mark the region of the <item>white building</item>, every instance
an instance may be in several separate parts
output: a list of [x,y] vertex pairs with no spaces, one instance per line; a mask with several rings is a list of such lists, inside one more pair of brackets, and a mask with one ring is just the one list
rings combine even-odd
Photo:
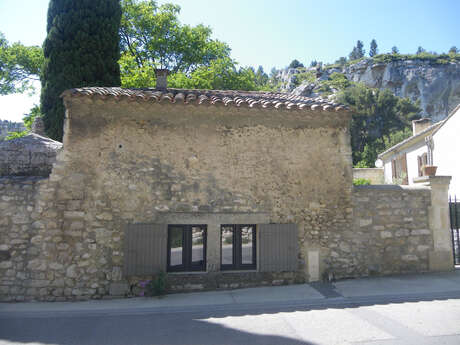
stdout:
[[438,167],[435,175],[443,175],[452,176],[449,192],[450,195],[460,197],[460,103],[450,114],[447,118],[432,125],[429,119],[424,119],[413,121],[413,136],[395,145],[377,156],[383,162],[384,172],[384,179],[385,183],[404,184],[413,184],[413,179],[423,175],[422,168],[423,165],[433,165]]

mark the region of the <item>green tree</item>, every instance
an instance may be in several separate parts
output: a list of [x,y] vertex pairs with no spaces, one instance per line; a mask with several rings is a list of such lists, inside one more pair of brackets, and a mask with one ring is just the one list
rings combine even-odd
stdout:
[[120,4],[118,0],[50,0],[48,11],[47,34],[44,44],[44,51],[45,61],[41,81],[42,79],[41,108],[44,114],[45,130],[50,137],[56,140],[62,140],[63,130],[64,107],[59,95],[65,90],[71,88],[89,86],[120,86],[120,70],[118,62],[120,55],[118,34],[121,15]]
[[141,86],[152,86],[150,79],[145,77],[156,68],[168,68],[172,73],[179,72],[190,73],[200,66],[209,66],[211,62],[216,59],[229,57],[230,49],[227,44],[211,38],[212,30],[208,27],[200,24],[194,27],[181,24],[178,18],[180,7],[169,3],[159,6],[155,0],[140,1],[134,0],[121,0],[123,12],[120,29],[122,85],[126,86],[133,77],[139,81],[150,82]]
[[305,66],[296,59],[294,59],[289,65],[288,67],[291,68],[301,68]]
[[34,81],[39,81],[39,77],[43,63],[43,53],[41,48],[36,46],[23,46],[20,42],[9,44],[4,35],[0,31],[0,95],[4,95],[14,93],[21,93],[27,90],[34,90],[32,85]]
[[255,72],[255,84],[258,89],[264,88],[267,86],[269,79],[268,75],[265,73],[262,66],[259,66],[257,70],[257,72]]
[[30,132],[32,128],[32,125],[36,117],[42,117],[40,106],[36,105],[34,105],[34,106],[30,111],[29,113],[24,115],[23,120],[24,125],[26,128],[28,132]]
[[249,68],[243,68],[237,69],[235,62],[229,58],[212,60],[209,66],[200,66],[188,75],[183,72],[178,72],[169,76],[168,83],[172,87],[190,89],[204,89],[227,90],[256,90],[255,75],[253,69]]
[[363,48],[364,46],[362,41],[358,40],[356,45],[353,49],[351,53],[349,55],[349,59],[352,60],[360,59],[360,58],[364,57],[365,53],[365,51]]
[[422,47],[420,46],[417,48],[416,55],[419,55],[427,51]]
[[335,64],[337,64],[341,66],[344,66],[347,62],[347,58],[345,57],[340,57],[339,59],[335,61]]
[[349,105],[353,112],[351,127],[351,132],[353,159],[353,163],[362,166],[372,167],[377,157],[378,153],[383,151],[385,147],[385,142],[391,141],[391,134],[398,131],[404,130],[410,127],[410,120],[417,118],[421,110],[419,106],[413,103],[408,99],[401,98],[394,96],[388,89],[382,90],[369,88],[362,84],[359,84],[348,88],[339,93],[338,98],[342,103]]
[[399,49],[395,46],[393,46],[391,50],[391,53],[394,54],[399,54]]
[[449,52],[447,53],[452,54],[457,54],[459,53],[459,49],[455,46],[452,46],[449,50]]
[[378,52],[377,43],[375,39],[373,39],[370,44],[370,47],[369,56],[372,57],[378,54]]
[[24,114],[23,121],[24,125],[26,128],[26,130],[20,131],[15,131],[9,132],[7,136],[6,135],[5,140],[10,140],[22,137],[28,135],[31,131],[32,129],[32,125],[36,117],[40,117],[42,116],[39,105],[34,105],[34,106],[30,111],[30,113],[26,114]]

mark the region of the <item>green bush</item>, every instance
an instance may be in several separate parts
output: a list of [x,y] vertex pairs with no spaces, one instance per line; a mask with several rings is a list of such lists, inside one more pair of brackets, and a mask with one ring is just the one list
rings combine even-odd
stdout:
[[148,296],[160,296],[165,294],[166,292],[166,273],[162,271],[160,271],[146,286],[145,295]]
[[354,186],[367,185],[371,185],[371,181],[369,179],[361,178],[356,178],[353,180],[353,184]]
[[27,131],[17,131],[15,132],[9,132],[7,136],[6,135],[5,140],[10,140],[18,138],[23,137],[29,134],[29,132]]

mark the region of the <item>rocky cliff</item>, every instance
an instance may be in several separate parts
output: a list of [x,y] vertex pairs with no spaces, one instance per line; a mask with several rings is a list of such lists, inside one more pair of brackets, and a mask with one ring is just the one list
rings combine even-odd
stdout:
[[369,58],[341,69],[314,69],[307,69],[311,73],[315,73],[318,82],[312,84],[311,81],[303,81],[299,87],[296,78],[299,72],[292,69],[287,69],[280,72],[279,76],[283,90],[305,95],[315,95],[316,85],[321,80],[327,80],[330,74],[334,72],[343,73],[350,81],[363,83],[370,87],[383,89],[384,88],[390,89],[396,96],[407,97],[414,101],[419,100],[422,108],[422,116],[429,117],[435,122],[444,119],[460,102],[460,63],[450,62],[443,64],[433,64],[425,60],[406,60],[383,63],[377,63]]

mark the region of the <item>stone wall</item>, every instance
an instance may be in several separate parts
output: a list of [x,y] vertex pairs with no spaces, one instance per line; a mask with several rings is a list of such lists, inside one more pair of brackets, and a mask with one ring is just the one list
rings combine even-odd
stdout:
[[[130,223],[191,224],[207,224],[207,273],[170,274],[171,289],[186,290],[282,284],[320,279],[323,272],[330,272],[338,278],[428,270],[429,253],[433,245],[428,209],[432,208],[430,188],[409,189],[393,186],[353,189],[348,123],[348,118],[339,113],[325,112],[319,114],[304,112],[195,106],[185,106],[166,104],[142,105],[134,103],[96,102],[83,99],[67,105],[64,150],[60,151],[49,178],[5,178],[1,180],[0,223],[0,300],[76,300],[131,295],[139,282],[151,277],[135,277],[129,280],[123,276],[123,243],[125,226]],[[268,274],[261,272],[220,272],[220,223],[232,224],[295,223],[298,227],[299,253],[297,271]]]
[[[33,259],[37,254],[37,250],[31,248],[31,243],[35,241],[34,235],[36,226],[40,224],[36,222],[37,217],[36,208],[36,192],[42,179],[34,177],[5,177],[0,179],[0,293],[0,301],[9,300],[24,300],[26,293],[31,293],[35,296],[41,294],[39,283],[36,282],[40,279],[46,279],[45,272],[42,271],[43,277],[40,276],[40,268],[34,265]],[[35,267],[39,271],[34,271]],[[32,274],[28,271],[32,269]]]
[[362,178],[370,180],[372,185],[375,185],[384,184],[384,169],[382,168],[353,168],[353,178],[355,179]]
[[[351,237],[345,238],[342,245],[350,251],[349,260],[355,262],[355,272],[348,272],[354,275],[391,274],[395,273],[424,272],[429,270],[429,253],[433,248],[433,234],[429,224],[429,209],[431,205],[431,191],[429,187],[413,187],[386,185],[379,186],[359,186],[354,188],[353,200],[354,214],[354,228]],[[346,269],[340,271],[339,276],[346,276]],[[332,252],[331,256],[338,256],[337,253]]]
[[55,161],[58,150],[62,148],[62,144],[49,138],[38,135],[34,133],[31,133],[26,136],[10,140],[0,142],[0,176],[48,176],[51,172],[52,166]]

